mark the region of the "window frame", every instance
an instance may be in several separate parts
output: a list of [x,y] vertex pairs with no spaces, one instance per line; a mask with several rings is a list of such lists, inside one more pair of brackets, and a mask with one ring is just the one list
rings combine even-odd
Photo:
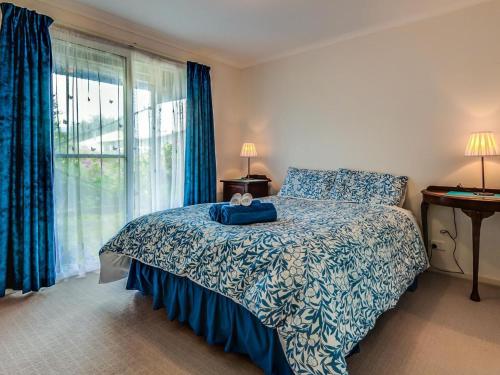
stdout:
[[[124,154],[99,154],[98,156],[93,154],[58,154],[54,153],[54,158],[122,158],[125,162],[125,203],[126,201],[125,213],[126,223],[133,219],[134,190],[133,187],[134,182],[133,175],[134,157],[133,146],[134,142],[133,137],[133,88],[132,65],[132,51],[131,49],[118,46],[111,41],[106,41],[86,34],[63,28],[54,27],[51,31],[51,37],[65,42],[69,42],[102,52],[110,53],[125,59],[124,84],[124,134],[125,150]],[[70,41],[62,36],[68,32],[68,31],[73,34]]]
[[[80,45],[87,48],[91,48],[95,50],[116,55],[125,60],[124,83],[124,90],[123,94],[124,98],[124,154],[99,154],[99,158],[122,158],[125,162],[125,205],[125,217],[126,223],[131,221],[134,217],[134,204],[135,200],[134,191],[134,167],[135,163],[134,140],[134,79],[132,67],[133,63],[133,54],[137,52],[167,61],[176,64],[186,65],[186,60],[177,60],[173,58],[145,50],[139,49],[132,45],[126,44],[121,44],[118,42],[62,26],[55,25],[50,29],[51,38]],[[87,154],[54,154],[54,158],[58,157],[63,158],[82,158],[86,157],[97,158],[97,155]],[[157,139],[153,136],[152,142],[156,146]],[[156,132],[156,122],[154,119],[153,124],[153,128]],[[153,116],[156,116],[156,111],[153,111]]]

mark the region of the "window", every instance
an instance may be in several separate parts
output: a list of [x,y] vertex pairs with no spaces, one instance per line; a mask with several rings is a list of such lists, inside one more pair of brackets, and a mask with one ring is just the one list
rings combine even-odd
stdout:
[[186,86],[185,67],[171,64],[156,58],[134,53],[132,59],[133,82],[134,150],[134,216],[139,216],[156,210],[162,207],[178,207],[182,205],[183,199],[183,186],[185,122]]
[[183,191],[186,75],[184,65],[110,46],[58,29],[53,36],[54,147],[56,218],[59,278],[82,274],[99,268],[98,250],[108,240],[131,218],[151,212],[181,205]]

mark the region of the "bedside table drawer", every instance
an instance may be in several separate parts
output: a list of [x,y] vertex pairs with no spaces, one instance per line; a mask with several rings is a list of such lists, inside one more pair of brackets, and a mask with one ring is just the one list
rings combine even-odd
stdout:
[[263,197],[268,195],[268,180],[222,180],[223,184],[223,201],[229,201],[234,194],[237,193],[243,194],[246,193],[250,193],[254,198]]

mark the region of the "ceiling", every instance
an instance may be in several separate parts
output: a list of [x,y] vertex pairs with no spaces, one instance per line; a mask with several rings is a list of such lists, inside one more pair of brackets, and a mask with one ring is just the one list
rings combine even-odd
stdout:
[[355,36],[445,13],[486,1],[484,0],[139,0],[77,0],[81,3],[114,14],[138,24],[152,28],[164,34],[169,41],[197,53],[241,67],[254,65],[258,63]]

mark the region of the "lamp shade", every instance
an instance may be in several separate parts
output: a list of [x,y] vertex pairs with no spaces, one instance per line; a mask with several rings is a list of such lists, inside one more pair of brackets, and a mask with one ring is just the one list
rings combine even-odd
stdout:
[[257,152],[254,143],[244,143],[242,146],[240,154],[240,157],[255,157],[257,156]]
[[499,155],[499,149],[496,144],[494,136],[492,132],[475,132],[470,135],[466,148],[465,152],[465,156],[490,156]]

